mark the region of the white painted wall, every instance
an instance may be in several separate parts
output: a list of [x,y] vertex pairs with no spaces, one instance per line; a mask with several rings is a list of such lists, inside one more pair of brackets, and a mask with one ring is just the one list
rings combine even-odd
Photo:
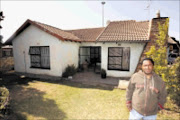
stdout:
[[[81,43],[80,47],[81,46],[101,46],[101,68],[104,68],[106,70],[107,74],[107,76],[120,77],[131,77],[131,76],[134,72],[139,61],[140,56],[143,50],[145,43],[132,43],[118,42],[117,44],[112,42],[111,43],[109,42],[105,42],[107,43],[102,44],[104,43]],[[108,68],[107,63],[108,65],[108,47],[130,47],[130,71],[121,71],[111,70],[107,70]]]
[[[68,64],[73,64],[78,67],[79,51],[79,46],[101,46],[101,62],[102,60],[101,67],[103,68],[107,71],[107,75],[109,76],[118,77],[130,77],[134,72],[138,63],[139,58],[142,52],[145,43],[125,43],[121,42],[117,44],[112,42],[112,43],[93,43],[89,42],[79,43],[74,42],[62,41],[51,35],[47,33],[32,25],[31,25],[20,34],[13,40],[13,51],[15,66],[15,71],[19,72],[23,72],[37,74],[42,74],[54,76],[61,76],[63,72]],[[130,71],[125,71],[107,70],[108,56],[108,47],[130,47]],[[46,69],[30,68],[30,62],[29,47],[31,46],[49,46],[50,48],[50,70]]]
[[[19,35],[13,40],[13,50],[15,66],[15,71],[19,72],[23,72],[37,74],[42,74],[54,76],[61,76],[65,68],[68,64],[73,64],[76,66],[78,66],[78,55],[79,43],[72,42],[62,41],[51,35],[47,33],[32,25],[27,28]],[[32,68],[30,68],[30,59],[29,50],[30,46],[49,46],[50,50],[50,70],[46,69]]]

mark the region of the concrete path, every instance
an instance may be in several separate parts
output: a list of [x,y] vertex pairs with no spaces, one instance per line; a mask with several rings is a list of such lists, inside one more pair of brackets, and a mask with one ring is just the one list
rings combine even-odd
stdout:
[[71,80],[71,81],[84,83],[88,84],[92,85],[90,84],[97,85],[106,85],[115,86],[115,87],[119,85],[119,80],[128,80],[129,78],[111,77],[108,77],[108,76],[104,79],[101,78],[101,74],[99,72],[99,74],[92,71],[82,71],[84,72],[79,72],[75,74]]

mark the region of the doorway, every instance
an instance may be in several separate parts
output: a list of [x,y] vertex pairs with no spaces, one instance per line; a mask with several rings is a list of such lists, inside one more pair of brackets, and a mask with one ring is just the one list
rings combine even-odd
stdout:
[[88,69],[92,70],[97,73],[100,72],[101,66],[101,47],[99,46],[83,46],[79,48],[79,66],[81,66],[86,62],[88,62]]

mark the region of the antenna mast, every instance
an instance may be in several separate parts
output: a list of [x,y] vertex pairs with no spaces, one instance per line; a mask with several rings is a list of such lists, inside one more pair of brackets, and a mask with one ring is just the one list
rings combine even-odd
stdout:
[[102,25],[104,28],[104,6],[105,2],[101,2],[102,6]]

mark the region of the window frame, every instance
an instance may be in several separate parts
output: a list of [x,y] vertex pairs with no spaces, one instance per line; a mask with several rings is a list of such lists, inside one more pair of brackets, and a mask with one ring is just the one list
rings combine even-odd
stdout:
[[[108,70],[112,70],[121,71],[130,71],[130,50],[129,53],[129,57],[128,55],[129,61],[129,63],[128,70],[127,69],[123,69],[122,65],[123,67],[123,54],[124,50],[123,49],[126,47],[108,47],[108,56],[107,60],[108,58],[107,62],[108,60],[107,68]],[[117,48],[122,49],[122,54],[121,56],[110,56],[109,54],[109,50],[112,48]],[[109,58],[112,57],[121,57],[121,64],[109,64]],[[109,68],[109,65],[121,65],[121,69],[111,68]],[[131,48],[129,47],[128,47],[129,49]]]
[[[50,64],[50,47],[48,46],[30,46],[29,48],[30,62],[30,68],[44,69],[49,69],[50,70],[51,69]],[[49,67],[42,67],[41,58],[42,60],[41,52],[41,48],[44,47],[48,47],[49,49]],[[36,62],[32,62],[32,56],[39,56],[40,58],[40,62],[39,60],[40,67],[35,66],[31,66],[33,65],[31,64]],[[40,52],[41,53],[37,54],[30,53],[30,49],[33,48],[39,48]]]

